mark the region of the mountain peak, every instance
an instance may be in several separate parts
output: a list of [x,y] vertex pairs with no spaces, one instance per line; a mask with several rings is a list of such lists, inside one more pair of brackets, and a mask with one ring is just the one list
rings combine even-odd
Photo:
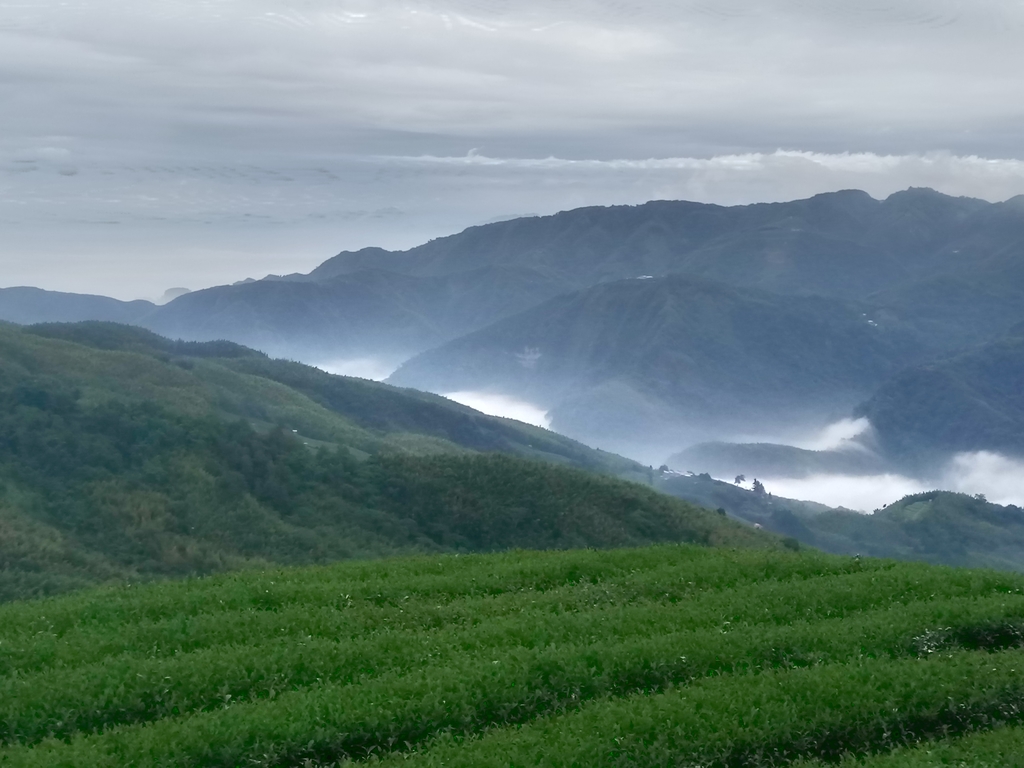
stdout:
[[868,202],[877,203],[878,201],[865,191],[857,189],[844,189],[831,192],[819,193],[808,199],[814,200],[823,199],[838,200],[844,202]]
[[907,187],[909,188],[890,194],[883,202],[888,204],[899,203],[919,203],[923,202],[972,204],[981,205],[989,205],[986,201],[966,196],[957,196],[949,195],[928,187]]

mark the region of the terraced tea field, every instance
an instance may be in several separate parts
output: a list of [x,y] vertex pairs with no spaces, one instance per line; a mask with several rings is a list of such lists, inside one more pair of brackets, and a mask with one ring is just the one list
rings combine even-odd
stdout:
[[1024,744],[1024,576],[797,552],[730,550],[672,545],[608,551],[522,552],[469,557],[435,556],[225,575],[208,579],[101,590],[0,606],[0,766],[294,766],[371,764],[413,766],[844,766],[1016,765]]

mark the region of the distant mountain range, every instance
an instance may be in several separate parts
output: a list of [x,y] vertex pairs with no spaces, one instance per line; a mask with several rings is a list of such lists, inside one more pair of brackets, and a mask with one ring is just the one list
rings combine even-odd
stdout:
[[905,331],[871,319],[857,304],[813,296],[786,296],[679,275],[608,282],[562,296],[413,358],[388,379],[392,383],[437,391],[500,390],[505,387],[550,410],[552,428],[592,444],[622,446],[639,436],[646,444],[666,446],[654,452],[665,456],[674,444],[723,435],[783,431],[792,423],[825,423],[846,413],[910,360],[922,357],[922,346]]
[[[995,204],[913,188],[879,201],[853,190],[789,202],[729,207],[663,200],[636,206],[579,209],[543,217],[526,217],[479,226],[399,253],[372,248],[340,254],[307,274],[277,276],[185,294],[163,306],[21,289],[0,290],[0,318],[20,323],[98,319],[133,323],[182,340],[230,339],[278,355],[311,362],[373,357],[404,366],[392,376],[395,383],[440,392],[476,387],[531,400],[550,410],[553,426],[567,434],[654,461],[699,440],[785,440],[787,430],[858,412],[871,416],[883,450],[899,461],[931,463],[952,452],[984,446],[1019,452],[1011,434],[1016,424],[992,366],[971,363],[975,348],[993,344],[1024,317],[1024,197]],[[1006,386],[1023,388],[1013,369],[996,366]],[[937,372],[970,388],[950,385],[939,404]],[[935,408],[916,407],[931,398]]]
[[0,320],[25,325],[56,322],[103,321],[131,324],[138,324],[158,306],[150,301],[140,300],[126,302],[103,296],[48,291],[32,287],[0,288]]
[[524,309],[560,293],[564,286],[532,271],[508,267],[484,267],[473,271],[440,276],[416,276],[372,268],[356,272],[264,280],[195,291],[154,310],[140,321],[143,326],[167,336],[197,340],[231,339],[276,355],[313,362],[372,356],[398,361]]

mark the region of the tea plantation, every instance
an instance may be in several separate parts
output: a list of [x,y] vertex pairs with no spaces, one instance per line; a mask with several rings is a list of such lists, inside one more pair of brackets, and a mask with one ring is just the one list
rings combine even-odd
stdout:
[[0,606],[0,766],[406,766],[858,766],[1019,765],[1024,745],[1024,576],[804,552],[711,548],[675,543],[639,549],[514,552],[473,556],[434,555],[289,569],[238,572],[192,580],[106,588]]

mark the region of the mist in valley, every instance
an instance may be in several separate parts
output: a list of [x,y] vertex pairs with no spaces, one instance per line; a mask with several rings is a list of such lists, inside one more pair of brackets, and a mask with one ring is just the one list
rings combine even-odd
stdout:
[[[917,475],[902,472],[895,468],[869,473],[802,473],[795,467],[793,473],[755,474],[737,462],[734,471],[711,473],[716,479],[750,490],[755,476],[773,496],[820,503],[832,507],[867,513],[883,508],[905,496],[937,489],[984,496],[988,501],[999,504],[1024,506],[1024,460],[989,451],[959,452],[928,473]],[[725,432],[714,435],[703,430],[672,444],[646,442],[640,429],[631,438],[589,442],[592,446],[628,457],[654,468],[661,465],[674,447],[692,448],[706,443],[710,437],[727,444],[767,444],[843,456],[871,456],[884,468],[886,462],[874,451],[871,423],[865,417],[847,417],[822,425],[806,425],[781,431],[753,430],[748,433]],[[514,394],[477,391],[440,392],[447,398],[487,414],[512,419],[548,429],[553,428],[550,414],[542,407]],[[381,363],[365,360],[341,362],[333,372],[348,370],[367,370]],[[697,459],[678,471],[697,473],[708,471]],[[745,476],[742,482],[734,483],[738,475]]]
[[[904,474],[896,470],[865,474],[813,474],[798,476],[783,474],[755,475],[737,463],[735,472],[712,474],[716,479],[750,490],[755,476],[773,496],[821,503],[828,506],[869,513],[908,495],[939,489],[984,496],[993,503],[1024,505],[1024,462],[992,452],[960,452],[935,472],[920,477]],[[790,446],[808,451],[844,454],[872,454],[870,422],[865,418],[848,417],[820,426],[806,425],[781,432],[755,431],[746,434],[724,433],[719,437],[724,443]],[[511,394],[466,390],[439,394],[486,414],[512,419],[548,429],[552,427],[550,415],[543,407]],[[643,434],[639,432],[632,438],[590,442],[594,446],[657,468],[676,444],[645,442]],[[346,375],[373,374],[362,377],[383,379],[391,371],[380,361],[362,359],[341,361],[323,369]],[[707,471],[698,461],[682,470],[697,473]],[[693,447],[693,439],[706,440],[710,435],[703,431],[694,435],[687,447]],[[744,475],[744,481],[735,484],[736,475]]]
[[512,419],[545,428],[550,428],[551,424],[546,411],[542,408],[529,402],[508,395],[484,392],[464,391],[444,393],[447,398],[489,415]]
[[377,381],[383,381],[397,369],[402,361],[384,357],[355,357],[353,358],[343,358],[326,361],[311,361],[309,364],[326,372],[336,375],[347,376]]
[[[905,496],[938,489],[983,496],[995,504],[1024,506],[1024,460],[991,451],[958,452],[929,471],[918,474],[902,472],[898,469],[869,473],[821,473],[803,474],[798,471],[782,474],[752,474],[737,462],[735,472],[719,473],[716,479],[733,483],[740,474],[745,479],[736,484],[750,491],[755,476],[773,496],[809,501],[866,513],[881,509]],[[870,423],[865,417],[842,419],[817,430],[806,429],[803,438],[786,443],[778,436],[748,442],[791,446],[807,450],[840,454],[874,454]],[[703,471],[696,462],[692,471]]]
[[876,475],[817,475],[801,478],[773,477],[758,478],[769,492],[781,497],[814,501],[831,506],[866,512],[882,508],[904,496],[938,489],[983,496],[995,504],[1024,506],[1024,461],[985,451],[956,454],[937,475],[923,478],[910,477],[896,473]]

